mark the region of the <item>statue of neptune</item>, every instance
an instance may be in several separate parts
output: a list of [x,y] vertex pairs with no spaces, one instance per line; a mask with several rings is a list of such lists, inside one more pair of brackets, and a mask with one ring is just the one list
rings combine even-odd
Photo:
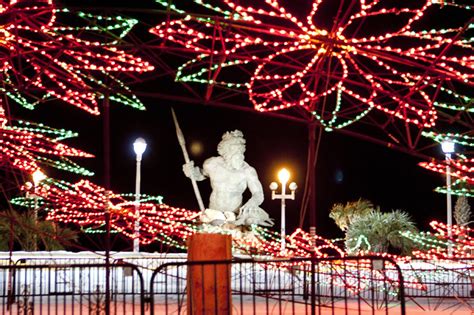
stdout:
[[[210,197],[209,208],[204,210],[201,216],[201,222],[215,225],[221,225],[226,224],[238,226],[242,225],[247,226],[253,224],[265,226],[273,226],[273,221],[265,211],[259,207],[264,199],[263,190],[255,169],[244,161],[245,143],[246,142],[241,131],[235,130],[224,134],[217,148],[219,156],[210,158],[205,161],[202,169],[195,167],[193,161],[183,165],[183,171],[187,177],[193,176],[196,180],[200,181],[209,177],[212,189]],[[243,205],[243,193],[248,188],[252,195],[250,199]]]

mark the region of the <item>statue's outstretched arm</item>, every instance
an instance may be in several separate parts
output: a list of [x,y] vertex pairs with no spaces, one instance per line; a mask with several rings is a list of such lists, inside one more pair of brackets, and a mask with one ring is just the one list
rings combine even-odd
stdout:
[[252,196],[241,208],[242,211],[249,210],[256,208],[262,204],[264,199],[264,195],[262,186],[258,178],[258,176],[254,168],[250,167],[247,174],[247,185],[252,195]]
[[183,164],[183,171],[186,177],[190,178],[192,177],[197,181],[201,181],[205,179],[206,179],[206,177],[198,166],[194,166],[194,161],[190,161],[190,162]]

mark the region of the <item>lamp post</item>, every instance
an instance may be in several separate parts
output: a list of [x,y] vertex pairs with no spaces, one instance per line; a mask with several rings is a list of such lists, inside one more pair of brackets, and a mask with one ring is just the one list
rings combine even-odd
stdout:
[[46,175],[39,169],[38,169],[32,174],[33,186],[33,194],[32,194],[34,201],[34,220],[35,224],[37,223],[38,215],[38,196],[37,189],[38,189],[41,182],[45,179],[46,179]]
[[446,175],[447,197],[447,228],[448,236],[451,237],[452,235],[452,212],[451,189],[451,179],[450,168],[451,154],[455,152],[455,144],[451,140],[447,139],[441,143],[442,149],[445,155],[446,165]]
[[285,229],[286,223],[286,217],[285,213],[286,209],[286,205],[285,200],[288,199],[295,200],[295,191],[297,187],[296,183],[292,182],[288,185],[291,192],[290,194],[286,194],[286,186],[290,177],[289,171],[284,168],[279,171],[278,175],[279,181],[281,185],[281,193],[277,195],[276,190],[278,189],[278,185],[275,181],[270,184],[270,188],[272,191],[272,200],[277,199],[281,199],[281,251],[284,252],[286,248],[286,233]]
[[146,142],[142,137],[137,138],[133,144],[135,155],[136,153],[136,170],[135,193],[135,214],[136,218],[134,226],[134,233],[133,248],[133,252],[139,252],[139,235],[140,223],[139,219],[140,215],[139,209],[140,201],[140,194],[141,172],[141,162],[143,154],[145,151],[147,146]]
[[[38,219],[39,206],[38,205],[38,189],[42,180],[46,179],[46,175],[39,169],[37,169],[32,175],[32,179],[33,183],[32,192],[31,196],[33,197],[33,203],[34,201],[33,210],[33,219],[35,226],[36,227]],[[37,250],[37,237],[35,233],[34,238],[33,250]]]

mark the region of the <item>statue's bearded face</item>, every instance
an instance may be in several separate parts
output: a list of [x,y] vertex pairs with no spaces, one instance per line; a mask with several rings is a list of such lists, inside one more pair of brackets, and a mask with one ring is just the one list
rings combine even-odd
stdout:
[[226,149],[223,155],[222,155],[227,165],[234,169],[241,169],[244,165],[244,160],[245,158],[244,153],[245,147],[239,144],[230,144]]

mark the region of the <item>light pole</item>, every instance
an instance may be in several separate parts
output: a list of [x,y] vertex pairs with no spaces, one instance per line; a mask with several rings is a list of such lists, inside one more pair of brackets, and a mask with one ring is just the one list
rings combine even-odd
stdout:
[[297,187],[296,183],[292,182],[288,185],[291,192],[290,194],[286,194],[286,186],[289,179],[290,175],[289,171],[284,168],[279,171],[278,175],[279,181],[281,185],[281,193],[277,195],[276,190],[278,189],[278,185],[275,181],[270,184],[270,188],[272,191],[272,200],[277,199],[281,199],[281,251],[284,252],[286,248],[286,233],[285,228],[286,224],[285,220],[286,216],[285,217],[286,205],[285,200],[288,199],[295,200],[295,191]]
[[140,137],[135,140],[133,144],[135,155],[136,153],[136,170],[135,193],[135,216],[136,218],[134,226],[134,235],[133,248],[133,252],[139,252],[139,241],[140,219],[139,221],[140,214],[139,210],[140,200],[140,194],[141,172],[141,164],[142,156],[145,151],[147,146],[146,141]]
[[34,220],[35,224],[37,223],[38,215],[38,193],[37,189],[38,189],[41,182],[45,179],[46,179],[46,175],[39,169],[38,169],[32,174],[33,186],[33,193],[32,195],[34,199]]
[[[33,198],[34,205],[33,212],[33,219],[35,227],[35,230],[37,225],[38,217],[38,212],[39,208],[38,203],[38,189],[40,186],[41,181],[42,181],[47,178],[45,174],[39,169],[37,169],[32,175],[33,186],[32,189],[33,193],[31,195]],[[34,250],[37,250],[37,236],[35,233],[34,238],[34,242],[33,246]],[[34,232],[37,233],[37,231]]]
[[446,165],[446,174],[447,196],[447,227],[448,237],[452,237],[452,212],[451,189],[451,179],[450,168],[451,154],[455,152],[455,144],[451,140],[447,139],[441,143],[442,149],[445,155]]

